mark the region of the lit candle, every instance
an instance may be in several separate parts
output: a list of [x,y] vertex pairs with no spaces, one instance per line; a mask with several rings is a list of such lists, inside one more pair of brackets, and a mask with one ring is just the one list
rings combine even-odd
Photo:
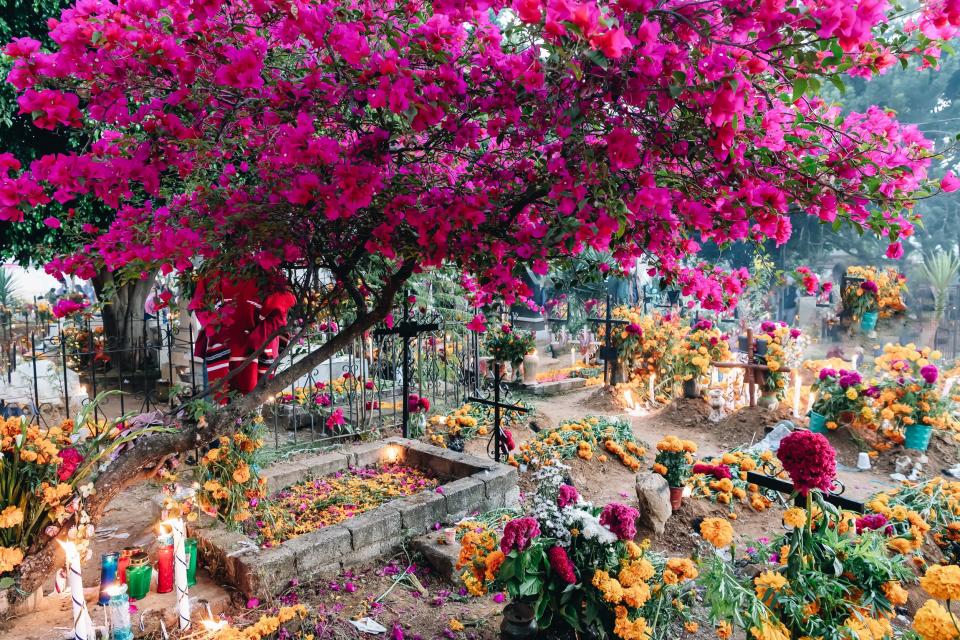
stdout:
[[73,616],[73,634],[74,640],[94,640],[94,634],[93,625],[88,612],[84,595],[80,562],[80,556],[73,542],[60,542],[66,554],[67,580],[71,595]]
[[110,596],[108,605],[110,626],[110,640],[132,640],[133,636],[129,606],[129,599],[127,593],[127,589],[125,585],[116,585],[107,590]]
[[794,386],[793,409],[792,414],[794,418],[800,417],[800,407],[801,381],[799,372],[794,369],[793,376]]
[[119,559],[119,553],[115,552],[102,554],[101,567],[101,576],[99,598],[99,604],[105,606],[109,603],[110,597],[108,593],[109,589],[117,584]]
[[576,364],[575,355],[575,350],[573,346],[571,346],[570,353],[571,368],[575,368]]
[[173,535],[174,559],[174,577],[176,596],[176,609],[179,621],[179,627],[181,631],[188,631],[191,626],[191,620],[188,588],[188,563],[186,553],[186,534],[184,522],[180,517],[170,521],[172,527]]
[[173,590],[174,574],[174,550],[172,534],[171,535],[168,523],[161,523],[161,534],[158,539],[157,564],[157,593],[168,593]]

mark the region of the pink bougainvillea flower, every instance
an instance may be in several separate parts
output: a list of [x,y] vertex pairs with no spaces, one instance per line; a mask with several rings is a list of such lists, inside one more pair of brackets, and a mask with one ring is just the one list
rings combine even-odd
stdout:
[[62,227],[61,221],[55,217],[51,216],[44,219],[43,222],[45,226],[55,229],[58,229]]
[[482,314],[477,314],[467,323],[466,328],[470,331],[478,333],[482,333],[486,331],[486,320]]
[[948,171],[941,180],[940,186],[943,191],[949,193],[960,189],[960,179],[955,175],[953,171]]

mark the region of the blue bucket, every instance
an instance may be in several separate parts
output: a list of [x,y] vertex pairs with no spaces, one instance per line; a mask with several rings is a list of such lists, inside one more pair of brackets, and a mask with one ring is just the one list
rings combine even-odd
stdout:
[[827,417],[814,411],[810,411],[808,415],[809,420],[808,429],[812,432],[826,434],[828,430],[825,425]]
[[860,322],[861,330],[865,332],[875,330],[879,314],[875,311],[870,312],[865,312],[861,318]]
[[922,451],[927,451],[931,437],[933,427],[930,425],[914,425],[908,425],[905,429],[905,436],[904,447],[907,448]]

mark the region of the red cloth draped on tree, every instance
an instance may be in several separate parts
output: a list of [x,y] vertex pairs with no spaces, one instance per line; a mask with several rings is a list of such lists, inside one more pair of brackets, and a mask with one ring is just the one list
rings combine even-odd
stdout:
[[[284,285],[279,291],[276,285],[265,287],[256,278],[231,276],[219,271],[200,278],[189,308],[195,312],[202,328],[193,353],[205,359],[210,387],[218,387],[216,396],[221,403],[226,403],[226,391],[237,391],[245,395],[254,389],[262,376],[269,370],[278,354],[280,338],[277,331],[287,325],[287,313],[297,300]],[[245,364],[246,360],[263,346],[262,351],[255,360]]]

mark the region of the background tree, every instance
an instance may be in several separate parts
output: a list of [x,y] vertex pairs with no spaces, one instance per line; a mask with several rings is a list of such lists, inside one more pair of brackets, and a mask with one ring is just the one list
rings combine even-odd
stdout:
[[[141,439],[102,474],[87,510],[96,517],[116,493],[158,461],[225,433],[272,395],[338,352],[390,313],[396,296],[416,272],[452,265],[458,270],[475,306],[522,301],[531,293],[522,280],[528,266],[538,276],[590,248],[613,256],[612,274],[640,263],[711,310],[735,305],[749,275],[744,269],[722,269],[696,256],[702,244],[785,243],[791,235],[789,206],[882,236],[894,255],[915,220],[909,208],[920,189],[938,189],[923,179],[930,144],[880,109],[845,115],[816,98],[821,83],[847,70],[865,74],[922,52],[929,55],[960,26],[960,13],[936,2],[910,18],[923,26],[908,37],[887,29],[883,10],[851,6],[846,2],[701,2],[680,6],[637,0],[569,5],[552,0],[407,2],[262,0],[132,0],[119,6],[91,1],[65,12],[51,33],[59,47],[47,54],[36,40],[18,39],[6,47],[20,106],[43,128],[98,126],[90,146],[79,153],[44,157],[25,171],[12,155],[0,156],[0,218],[14,225],[82,195],[95,197],[117,213],[79,252],[55,258],[50,267],[92,278],[101,264],[132,279],[152,269],[188,271],[213,284],[239,276],[260,278],[263,295],[290,285],[300,294],[293,325],[304,331],[333,307],[344,310],[341,331],[291,366],[199,423]],[[202,313],[211,322],[230,322],[232,306],[208,299]],[[40,553],[25,566],[25,593],[47,559]]]
[[[106,229],[114,218],[114,211],[95,198],[81,197],[69,207],[57,207],[40,215],[28,215],[17,225],[5,225],[0,236],[0,259],[13,261],[22,266],[42,266],[58,255],[80,249],[90,237],[92,229]],[[145,301],[154,281],[154,273],[148,270],[146,278],[118,278],[106,268],[99,267],[90,279],[101,302],[105,336],[109,349],[121,350],[112,355],[113,364],[123,370],[132,370],[136,355],[132,350],[144,336],[143,314]],[[73,129],[45,129],[34,126],[30,114],[21,114],[14,85],[0,82],[0,149],[13,153],[23,163],[46,156],[82,150],[99,132],[96,126]],[[54,44],[49,35],[48,21],[73,4],[73,0],[8,0],[0,16],[0,42],[7,42],[20,37],[34,38],[48,48]],[[14,61],[4,55],[0,60],[0,76],[6,77]]]

